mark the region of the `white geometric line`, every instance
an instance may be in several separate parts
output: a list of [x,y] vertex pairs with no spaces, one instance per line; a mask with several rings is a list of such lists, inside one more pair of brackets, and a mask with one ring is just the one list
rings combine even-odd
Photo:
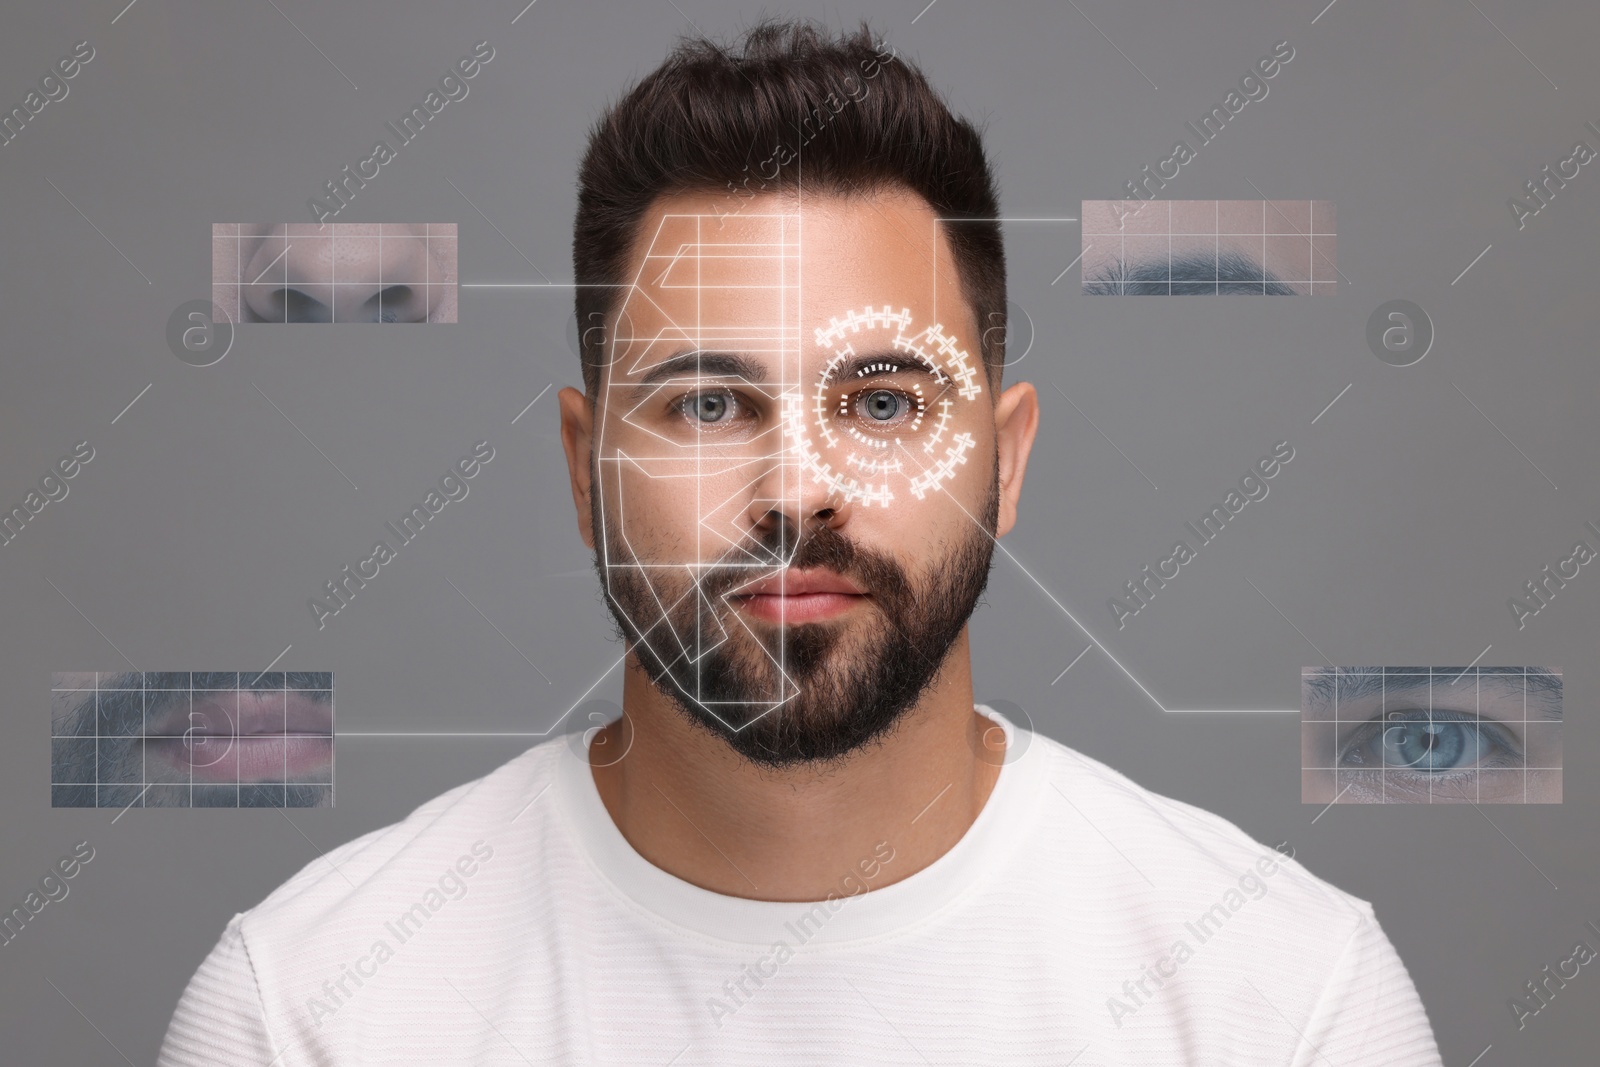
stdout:
[[1052,686],[1058,682],[1063,676],[1094,646],[1090,645],[1085,647],[1071,663],[1058,674],[1051,684]]
[[1492,242],[1470,263],[1450,284],[1453,286],[1457,282],[1492,248]]
[[1483,411],[1461,389],[1452,382],[1452,386],[1456,388],[1459,393],[1471,404],[1490,424],[1508,443],[1522,455],[1525,460],[1527,460],[1534,469],[1540,473],[1543,478],[1559,491],[1559,487],[1540,469],[1533,462],[1511,439],[1501,431]]
[[153,382],[147,385],[111,422],[113,426],[153,385]]
[[515,417],[511,420],[513,424],[521,418],[544,394],[550,387],[549,383],[545,388],[541,390],[539,394]]
[[1094,247],[1092,243],[1084,248],[1075,259],[1066,266],[1050,284],[1052,286],[1058,282],[1071,268],[1081,260],[1086,252]]
[[354,488],[359,492],[359,487],[344,474],[331,459],[281,410],[267,395],[251,382],[251,386],[266,399],[269,404],[274,407],[307,442],[312,444],[313,448]]
[[302,31],[293,22],[281,9],[274,0],[267,0],[307,42],[350,84],[358,91],[358,87],[312,40]]
[[540,668],[519,649],[499,628],[489,617],[485,614],[446,576],[446,580],[462,597],[471,606],[488,622],[513,650],[534,668],[548,684],[553,684]]
[[65,193],[60,190],[53,181],[46,177],[46,181],[69,203],[80,216],[84,218],[99,235],[119,253],[122,257],[126,261],[147,281],[147,284],[153,284],[149,278],[134,263],[101,231],[98,226],[94,224],[92,220],[85,214],[67,197]]
[[1319,415],[1312,420],[1312,424],[1319,420],[1333,405],[1339,399],[1353,386],[1353,382],[1347,385],[1319,414]]
[[1464,668],[1462,672],[1453,679],[1450,684],[1453,685],[1470,670],[1476,665],[1492,646],[1492,644],[1486,647],[1475,659]]

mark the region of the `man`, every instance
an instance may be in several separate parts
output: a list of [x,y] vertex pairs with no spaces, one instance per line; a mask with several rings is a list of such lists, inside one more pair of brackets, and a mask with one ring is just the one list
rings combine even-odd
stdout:
[[623,715],[582,744],[554,740],[320,860],[231,924],[178,1007],[162,1063],[1051,1064],[1438,1064],[1431,1032],[1406,972],[1364,903],[1331,888],[1217,818],[1150,793],[1105,767],[972,704],[967,620],[983,590],[994,541],[1013,527],[1039,410],[1031,385],[1002,386],[1005,293],[997,198],[978,132],[951,114],[920,73],[863,32],[837,40],[805,26],[763,24],[736,51],[690,42],[616,104],[595,128],[581,173],[575,256],[586,392],[562,391],[562,430],[579,524],[626,645]]

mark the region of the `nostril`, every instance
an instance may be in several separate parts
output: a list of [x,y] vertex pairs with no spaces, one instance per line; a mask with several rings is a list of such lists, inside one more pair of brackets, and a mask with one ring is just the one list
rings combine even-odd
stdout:
[[393,285],[382,288],[362,303],[358,320],[369,322],[421,322],[427,313],[426,305],[415,289],[407,285]]
[[247,321],[289,323],[327,323],[332,321],[332,309],[326,299],[304,288],[283,285],[271,286],[262,284],[247,289],[243,303],[249,314]]
[[284,309],[283,321],[289,323],[326,323],[332,320],[331,308],[327,304],[308,293],[294,288],[285,288],[274,293],[273,297]]

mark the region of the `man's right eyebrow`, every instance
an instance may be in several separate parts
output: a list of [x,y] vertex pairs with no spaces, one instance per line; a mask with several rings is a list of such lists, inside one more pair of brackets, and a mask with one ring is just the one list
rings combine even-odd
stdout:
[[1116,258],[1083,280],[1083,292],[1092,295],[1207,295],[1223,293],[1259,292],[1263,295],[1298,295],[1297,291],[1251,257],[1233,248],[1221,247],[1208,254],[1185,250],[1162,257],[1131,262]]
[[638,378],[623,385],[639,393],[646,392],[648,387],[675,378],[689,376],[712,377],[732,377],[755,383],[765,380],[768,372],[764,365],[744,355],[730,352],[702,350],[697,349],[676,354],[658,362]]

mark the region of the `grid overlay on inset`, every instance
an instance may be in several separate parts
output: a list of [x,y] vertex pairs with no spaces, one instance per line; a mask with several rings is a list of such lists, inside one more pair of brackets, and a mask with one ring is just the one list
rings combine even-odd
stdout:
[[[151,677],[171,683],[173,672],[94,673],[91,685],[62,686],[59,673],[52,679],[52,807],[331,807],[334,799],[334,692],[332,671],[310,675],[315,686],[304,685],[307,675],[282,672],[227,672],[234,684],[220,685],[217,672],[207,672],[198,687],[191,672],[188,686],[146,684]],[[281,710],[276,721],[261,715],[260,705],[275,701]],[[165,746],[156,757],[166,776],[151,767],[150,745]],[[310,762],[316,770],[290,771],[292,750],[295,763]],[[244,773],[245,746],[253,746],[249,774]],[[270,766],[275,751],[279,766]]]
[[[1084,201],[1081,276],[1085,289],[1100,294],[1130,295],[1126,273],[1140,270],[1136,293],[1160,292],[1164,280],[1166,295],[1188,295],[1269,292],[1273,282],[1306,295],[1334,295],[1337,290],[1335,210],[1331,201],[1275,201],[1185,201],[1145,202],[1131,212],[1119,201]],[[1208,239],[1211,245],[1212,279],[1173,273],[1175,251],[1189,261]],[[1223,268],[1225,263],[1249,262],[1255,270],[1247,277]],[[1159,274],[1164,253],[1166,279],[1150,277],[1151,272]],[[1087,253],[1097,246],[1103,253],[1091,259]],[[1113,223],[1103,221],[1108,215],[1116,217]]]
[[[367,321],[339,317],[341,289],[348,307],[358,294],[376,287],[377,322],[405,321],[385,317],[384,298],[389,286],[422,290],[427,313],[419,322],[454,321],[433,319],[433,291],[457,288],[452,271],[435,276],[436,254],[452,265],[457,262],[457,224],[419,224],[422,233],[384,233],[385,229],[400,229],[395,224],[379,224],[376,233],[366,232],[371,226],[348,223],[324,223],[320,228],[305,224],[289,224],[281,234],[261,235],[257,224],[213,223],[213,290],[232,288],[235,306],[244,311],[248,289],[288,291],[296,286],[315,285],[330,291],[330,321]],[[315,282],[292,274],[289,252],[296,243],[324,246],[331,278]],[[353,248],[375,248],[376,277],[338,279],[341,240],[349,251]],[[386,279],[384,275],[384,240],[393,248],[399,243],[421,244],[422,254],[414,260],[421,268],[420,278],[414,266]],[[262,251],[273,254],[265,267],[247,270],[243,252],[253,240],[259,240]],[[304,321],[291,318],[292,301],[282,299],[284,319],[259,321]],[[230,271],[225,253],[230,246],[233,254]],[[252,246],[254,261],[263,255]]]
[[[1329,801],[1330,806],[1357,784],[1376,774],[1379,803],[1418,803],[1422,798],[1416,792],[1417,780],[1426,785],[1426,802],[1529,803],[1529,773],[1546,773],[1554,779],[1557,802],[1564,765],[1560,760],[1561,672],[1555,668],[1533,668],[1538,689],[1546,696],[1544,715],[1528,716],[1530,667],[1469,667],[1390,668],[1308,667],[1302,670],[1303,682],[1322,682],[1321,692],[1331,696],[1332,719],[1313,715],[1309,697],[1302,701],[1302,728],[1333,726],[1326,742],[1315,741],[1316,758],[1302,759],[1302,773],[1324,772],[1333,775],[1337,792]],[[1436,725],[1472,730],[1478,737],[1485,728],[1517,726],[1524,755],[1513,768],[1502,765],[1417,771],[1416,765],[1433,762],[1433,751],[1409,763],[1389,761],[1388,733],[1425,722],[1431,734]],[[1370,739],[1362,731],[1379,720],[1392,723],[1382,731],[1379,766],[1347,763],[1347,749]],[[1520,777],[1520,795],[1484,797],[1483,780],[1488,775]],[[1515,694],[1516,715],[1485,713],[1485,683],[1493,687],[1500,698],[1490,702],[1503,710],[1508,695]],[[1538,737],[1538,730],[1555,737],[1554,764],[1542,765],[1527,758],[1535,750],[1552,751],[1547,737]],[[1404,776],[1408,788],[1389,795],[1396,776]],[[1345,719],[1349,703],[1361,704],[1363,710]],[[1462,778],[1471,778],[1471,797],[1459,787]],[[1452,788],[1435,788],[1435,782],[1448,782]],[[1471,719],[1461,718],[1470,705]],[[1378,696],[1374,716],[1371,697]],[[1418,696],[1426,692],[1425,709]],[[1425,710],[1426,719],[1414,718]],[[1424,684],[1407,679],[1428,679]],[[1379,682],[1374,691],[1370,678]],[[1375,802],[1365,796],[1359,802]]]

